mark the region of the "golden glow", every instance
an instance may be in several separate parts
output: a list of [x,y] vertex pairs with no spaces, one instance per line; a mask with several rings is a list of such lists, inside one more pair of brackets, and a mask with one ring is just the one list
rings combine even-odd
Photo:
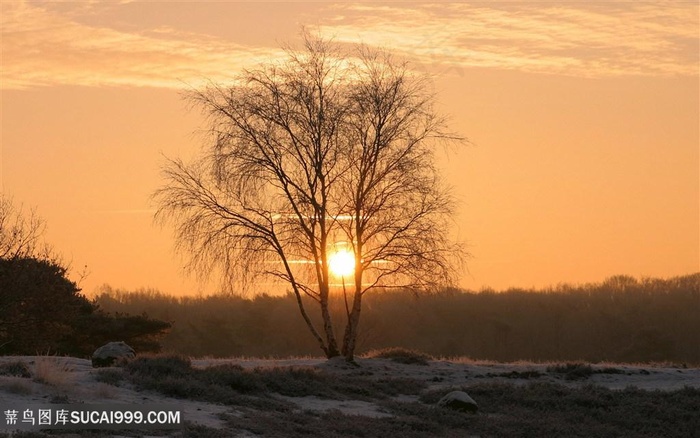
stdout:
[[329,267],[331,272],[338,277],[345,277],[353,274],[355,267],[355,260],[354,255],[352,252],[345,249],[340,249],[332,254],[329,258]]
[[[471,289],[545,288],[550,284],[599,282],[612,275],[665,277],[697,272],[700,265],[700,214],[698,38],[698,2],[544,2],[535,6],[526,2],[364,3],[353,4],[300,2],[261,3],[231,2],[67,2],[1,1],[0,24],[2,110],[0,117],[0,190],[47,220],[47,241],[76,267],[87,265],[90,273],[79,285],[87,295],[106,283],[125,290],[151,288],[182,296],[217,293],[218,282],[201,283],[183,276],[181,259],[173,256],[172,230],[153,227],[150,196],[164,182],[158,170],[166,157],[191,161],[201,149],[206,120],[198,111],[189,111],[177,89],[195,89],[202,83],[227,83],[245,68],[253,68],[258,62],[277,59],[285,42],[299,49],[299,24],[306,24],[339,43],[359,42],[387,50],[434,78],[438,104],[450,117],[449,130],[468,137],[474,145],[448,155],[435,153],[445,180],[458,199],[455,240],[465,241],[472,255],[458,285]],[[349,259],[334,252],[353,247],[347,243],[329,247],[333,259]],[[342,283],[333,267],[334,284]]]

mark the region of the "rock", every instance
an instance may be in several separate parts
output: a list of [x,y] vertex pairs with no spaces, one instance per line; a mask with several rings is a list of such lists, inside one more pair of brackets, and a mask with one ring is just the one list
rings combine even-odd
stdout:
[[123,342],[110,342],[98,348],[92,355],[92,367],[105,367],[112,366],[123,360],[135,357],[135,351],[130,346]]
[[441,398],[438,402],[438,406],[455,410],[465,412],[475,412],[479,409],[477,403],[466,393],[462,391],[453,391]]

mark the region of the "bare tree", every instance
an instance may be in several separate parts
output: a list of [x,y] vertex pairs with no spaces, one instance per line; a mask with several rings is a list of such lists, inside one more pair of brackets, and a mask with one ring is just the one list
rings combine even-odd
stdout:
[[[349,57],[327,41],[305,37],[305,51],[288,50],[286,62],[244,72],[233,87],[213,85],[189,96],[208,116],[211,144],[193,165],[172,159],[164,169],[165,183],[154,195],[159,208],[155,218],[175,224],[177,247],[189,256],[189,269],[206,276],[220,267],[227,282],[244,286],[260,276],[273,277],[290,285],[305,323],[328,358],[342,354],[350,361],[354,356],[363,295],[372,289],[394,286],[419,288],[448,284],[454,272],[454,257],[460,249],[449,241],[446,225],[452,212],[452,199],[436,174],[433,155],[436,140],[461,140],[444,130],[444,122],[433,111],[433,98],[425,78],[411,74],[405,66],[394,63],[388,55],[362,48]],[[338,344],[329,306],[331,292],[339,280],[330,268],[336,248],[341,243],[350,249],[355,262],[351,282],[352,306],[345,295],[347,321],[341,348]],[[309,302],[318,306],[322,328],[317,328],[307,309]]]
[[35,209],[31,209],[26,213],[23,206],[16,207],[11,199],[0,193],[0,259],[12,259],[32,257],[47,259],[55,258],[50,247],[43,240],[46,227],[45,221],[36,213]]
[[364,48],[359,51],[360,62],[355,73],[360,79],[349,92],[350,108],[348,120],[350,169],[344,173],[342,196],[348,200],[348,221],[340,223],[343,233],[352,246],[355,262],[352,307],[346,302],[347,321],[343,342],[343,355],[351,361],[355,349],[363,295],[372,289],[390,286],[411,289],[423,289],[453,284],[455,271],[454,259],[461,254],[459,245],[451,242],[448,232],[454,205],[450,193],[441,181],[435,166],[434,149],[436,140],[462,141],[460,137],[445,131],[445,119],[437,115],[433,108],[434,96],[431,92],[426,77],[412,75],[403,64],[396,64],[387,53],[373,52]]

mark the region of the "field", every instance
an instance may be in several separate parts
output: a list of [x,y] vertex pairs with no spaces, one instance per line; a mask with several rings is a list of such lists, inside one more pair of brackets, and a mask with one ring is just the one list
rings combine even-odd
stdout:
[[[359,437],[489,437],[515,436],[620,437],[700,437],[700,369],[666,364],[504,363],[458,359],[436,359],[406,350],[382,350],[359,358],[356,365],[318,358],[300,358],[276,360],[246,359],[192,359],[176,355],[142,356],[120,367],[93,369],[88,360],[47,356],[0,357],[0,406],[15,403],[107,403],[132,404],[174,403],[182,410],[186,426],[178,431],[139,430],[62,432],[54,431],[14,433],[13,437],[81,436],[266,437],[348,436]],[[465,390],[480,406],[476,414],[457,412],[435,406],[445,393],[457,389]]]

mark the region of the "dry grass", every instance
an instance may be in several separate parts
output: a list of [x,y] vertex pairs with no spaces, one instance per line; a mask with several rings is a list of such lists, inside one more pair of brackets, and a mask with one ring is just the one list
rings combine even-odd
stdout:
[[0,390],[14,394],[27,395],[32,394],[33,390],[32,383],[28,379],[20,377],[2,377],[0,380]]
[[91,389],[94,396],[101,398],[108,399],[112,399],[116,398],[117,394],[117,390],[116,390],[115,386],[105,383],[97,383]]
[[40,383],[51,386],[63,389],[68,389],[73,382],[73,378],[72,373],[73,369],[67,360],[59,357],[51,356],[38,356],[35,361],[34,365],[33,380]]

